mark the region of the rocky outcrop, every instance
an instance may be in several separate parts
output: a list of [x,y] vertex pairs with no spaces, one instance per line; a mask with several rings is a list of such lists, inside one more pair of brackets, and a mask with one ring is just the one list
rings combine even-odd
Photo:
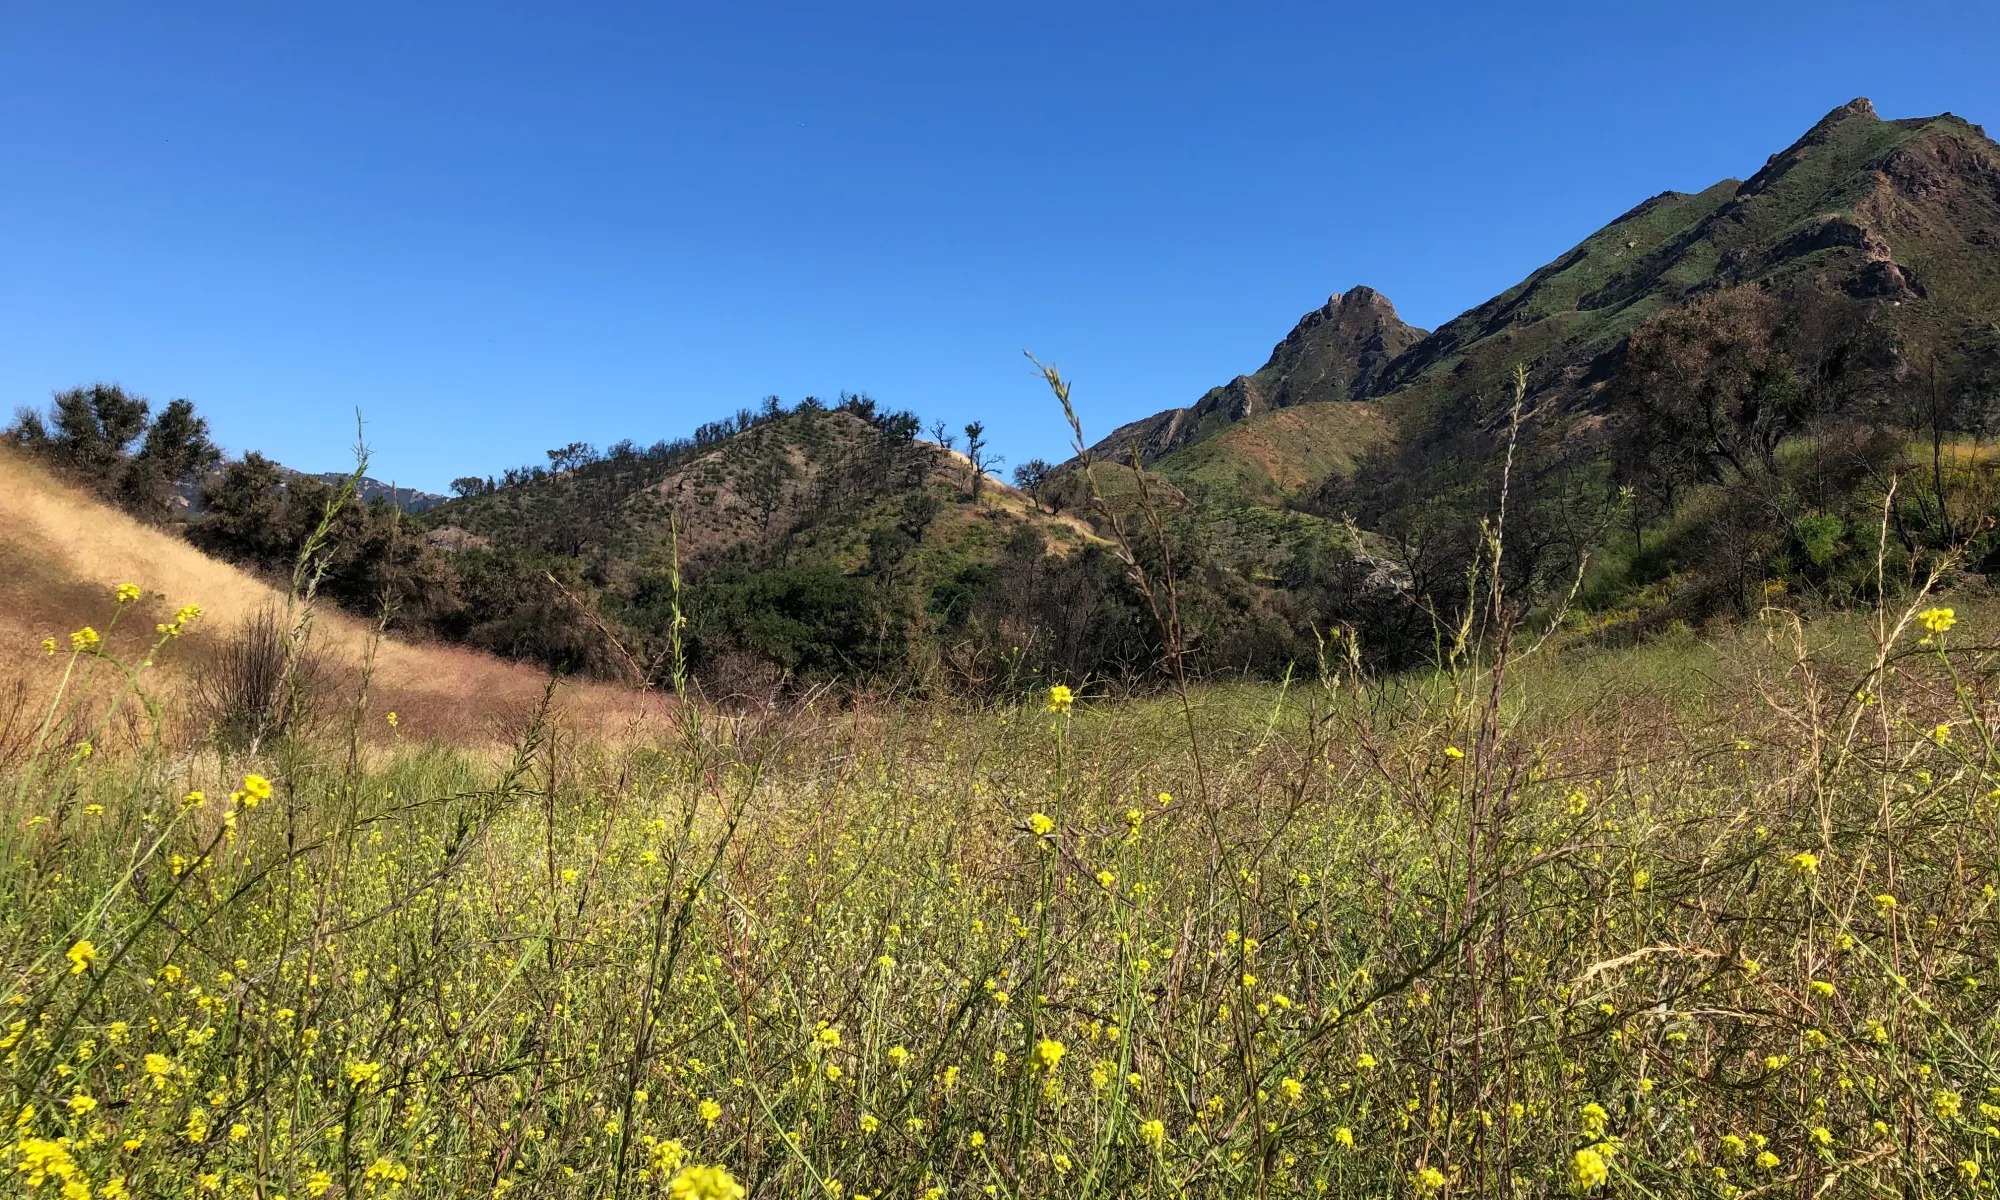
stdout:
[[1118,428],[1091,448],[1093,456],[1126,462],[1135,443],[1143,462],[1151,464],[1181,448],[1203,440],[1232,423],[1264,411],[1329,400],[1361,400],[1369,395],[1389,363],[1424,337],[1425,331],[1403,322],[1388,299],[1370,287],[1357,286],[1344,293],[1334,293],[1323,306],[1305,314],[1286,337],[1275,346],[1265,365],[1252,375],[1242,375],[1210,391],[1190,406],[1167,410]]

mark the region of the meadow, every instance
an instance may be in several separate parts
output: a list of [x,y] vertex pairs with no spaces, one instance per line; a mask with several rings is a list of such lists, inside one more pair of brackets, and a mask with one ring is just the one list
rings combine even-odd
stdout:
[[1203,685],[1178,698],[1087,700],[1059,690],[1001,706],[852,700],[741,714],[675,698],[645,733],[612,738],[578,726],[554,685],[498,749],[407,736],[377,703],[251,750],[192,735],[148,689],[146,662],[201,627],[193,612],[162,619],[130,652],[134,590],[106,595],[34,655],[56,670],[41,721],[7,747],[0,855],[0,1189],[35,1196],[1089,1197],[1970,1195],[1990,1191],[2000,1112],[1993,1001],[2000,769],[1993,742],[1994,612],[1919,596],[1903,608],[1807,621],[1776,607],[1745,628],[1630,647],[1466,655],[1423,673],[1372,679],[1333,651],[1319,673],[1277,685]]

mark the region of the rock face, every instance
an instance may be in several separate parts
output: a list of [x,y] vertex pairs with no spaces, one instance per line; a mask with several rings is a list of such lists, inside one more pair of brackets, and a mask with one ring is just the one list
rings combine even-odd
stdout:
[[1211,390],[1189,407],[1166,410],[1115,430],[1091,449],[1094,456],[1126,462],[1136,442],[1143,462],[1151,464],[1181,448],[1203,440],[1228,425],[1256,413],[1320,401],[1362,399],[1369,395],[1388,364],[1423,338],[1426,332],[1402,321],[1389,300],[1370,287],[1357,286],[1344,293],[1334,293],[1325,305],[1306,314],[1274,349],[1263,368]]

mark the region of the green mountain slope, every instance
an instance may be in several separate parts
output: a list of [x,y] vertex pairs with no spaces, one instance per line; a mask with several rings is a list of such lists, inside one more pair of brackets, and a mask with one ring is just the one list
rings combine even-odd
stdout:
[[1293,406],[1365,398],[1375,389],[1382,371],[1424,336],[1424,332],[1401,321],[1389,300],[1368,287],[1358,287],[1332,296],[1324,306],[1307,314],[1275,348],[1264,367],[1212,389],[1189,407],[1170,409],[1116,429],[1091,448],[1097,458],[1127,462],[1136,443],[1143,463],[1151,465],[1244,419]]
[[1665,193],[1632,210],[1524,281],[1438,328],[1378,375],[1373,394],[1416,405],[1452,405],[1478,393],[1503,390],[1516,362],[1528,365],[1537,401],[1585,399],[1608,381],[1620,342],[1650,315],[1704,293],[1743,285],[1808,285],[1848,299],[1877,302],[1893,311],[1892,324],[1925,343],[1960,333],[1968,322],[1989,325],[2000,309],[2000,186],[1992,144],[1979,128],[1952,116],[1884,122],[1864,98],[1835,110],[1747,181],[1725,180],[1697,194]]

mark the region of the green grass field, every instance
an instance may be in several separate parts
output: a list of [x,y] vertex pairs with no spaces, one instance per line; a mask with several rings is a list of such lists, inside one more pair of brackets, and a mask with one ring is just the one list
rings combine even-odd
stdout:
[[2000,768],[1992,743],[1993,617],[1960,605],[1956,620],[1843,617],[1801,625],[1782,612],[1706,643],[1690,636],[1595,655],[1546,647],[1497,681],[1488,669],[1197,688],[1191,697],[964,708],[867,702],[740,717],[683,705],[657,745],[581,740],[556,708],[525,722],[511,756],[396,741],[350,756],[347,731],[324,729],[247,756],[153,740],[139,692],[120,703],[129,751],[90,750],[105,734],[68,724],[76,698],[125,687],[116,663],[82,648],[48,722],[7,745],[0,882],[0,1163],[7,1193],[56,1197],[580,1196],[584,1197],[1953,1196],[1990,1192],[2000,1121],[1995,1029]]

